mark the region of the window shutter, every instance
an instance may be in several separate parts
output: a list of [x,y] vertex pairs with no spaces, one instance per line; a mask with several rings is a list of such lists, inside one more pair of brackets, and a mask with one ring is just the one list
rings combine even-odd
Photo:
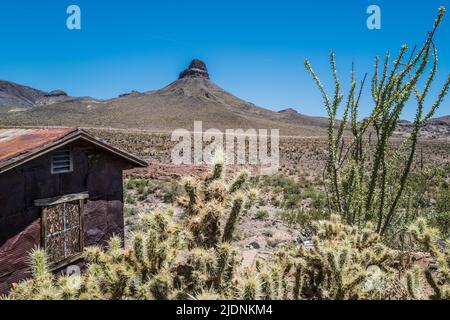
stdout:
[[73,170],[72,156],[71,152],[71,148],[68,146],[57,150],[53,152],[52,157],[51,168],[51,172],[54,174],[69,172]]

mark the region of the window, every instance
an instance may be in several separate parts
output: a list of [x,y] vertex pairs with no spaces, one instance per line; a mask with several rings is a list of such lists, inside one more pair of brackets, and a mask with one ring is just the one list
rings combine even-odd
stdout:
[[51,158],[51,173],[54,174],[65,173],[73,171],[73,164],[71,150],[70,146],[66,146],[66,147],[61,148],[53,152]]
[[83,250],[83,215],[84,199],[89,198],[87,193],[68,195],[61,197],[48,199],[36,200],[34,205],[42,207],[42,215],[41,219],[42,231],[42,244],[46,251],[49,261],[52,266],[58,265],[72,259],[78,259]]

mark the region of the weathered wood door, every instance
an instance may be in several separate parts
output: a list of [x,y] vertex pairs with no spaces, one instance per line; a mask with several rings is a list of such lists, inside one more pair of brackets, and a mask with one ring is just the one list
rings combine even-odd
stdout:
[[56,263],[73,256],[82,251],[81,242],[81,210],[82,206],[80,201],[74,201],[54,205],[43,208],[43,216],[44,229],[43,227],[44,246],[47,252],[49,259],[52,263]]
[[71,260],[78,259],[83,250],[83,211],[86,194],[76,194],[50,199],[38,200],[34,203],[42,208],[42,244],[46,251],[50,264],[53,266],[63,263],[69,263]]

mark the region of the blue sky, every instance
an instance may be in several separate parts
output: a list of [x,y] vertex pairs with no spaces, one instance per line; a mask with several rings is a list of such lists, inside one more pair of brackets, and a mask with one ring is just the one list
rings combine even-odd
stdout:
[[[329,85],[328,54],[331,48],[335,49],[340,75],[347,87],[351,63],[355,62],[357,73],[361,78],[365,71],[372,72],[375,55],[384,56],[386,49],[396,53],[403,43],[413,45],[421,42],[432,25],[438,7],[445,4],[450,11],[450,0],[407,1],[403,0],[291,1],[238,0],[214,1],[88,0],[32,0],[26,1],[2,1],[0,5],[0,79],[8,80],[45,90],[62,89],[75,96],[92,96],[98,98],[110,98],[129,91],[158,89],[173,81],[192,58],[200,58],[207,63],[212,80],[235,95],[261,106],[276,110],[291,107],[305,114],[325,115],[320,96],[303,65],[304,58],[308,58],[325,83]],[[448,12],[436,38],[440,64],[435,88],[444,81],[450,70],[450,13]],[[82,12],[82,30],[69,31],[66,27],[66,8],[73,3],[79,5]],[[366,9],[372,3],[381,7],[382,30],[369,30],[366,26]],[[441,108],[437,115],[450,114],[450,97]],[[409,105],[403,117],[410,119],[413,115],[413,106]],[[364,108],[367,112],[371,100],[365,99]]]

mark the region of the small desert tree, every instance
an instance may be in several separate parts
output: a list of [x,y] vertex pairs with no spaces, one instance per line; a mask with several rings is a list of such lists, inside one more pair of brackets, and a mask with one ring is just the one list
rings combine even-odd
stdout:
[[[358,87],[353,66],[351,76],[351,86],[346,98],[342,120],[337,120],[338,110],[344,99],[337,72],[334,51],[330,56],[331,67],[335,87],[333,97],[329,97],[319,78],[306,59],[305,66],[312,76],[323,97],[329,120],[328,133],[328,157],[324,174],[327,190],[329,211],[340,213],[347,223],[363,226],[367,221],[372,221],[378,234],[386,235],[394,225],[401,221],[401,217],[397,216],[407,181],[412,168],[421,127],[431,118],[442,103],[448,91],[450,83],[450,74],[441,89],[436,100],[426,109],[426,101],[437,72],[437,52],[433,39],[446,10],[441,6],[431,31],[419,50],[413,49],[408,53],[408,47],[404,44],[395,60],[391,63],[389,51],[387,52],[380,75],[380,63],[377,57],[371,83],[373,108],[369,116],[362,121],[358,121],[362,93],[366,80],[366,74]],[[411,135],[396,148],[392,148],[391,140],[404,107],[415,97],[416,112]],[[423,88],[418,87],[424,82]],[[377,139],[372,139],[373,134]]]

